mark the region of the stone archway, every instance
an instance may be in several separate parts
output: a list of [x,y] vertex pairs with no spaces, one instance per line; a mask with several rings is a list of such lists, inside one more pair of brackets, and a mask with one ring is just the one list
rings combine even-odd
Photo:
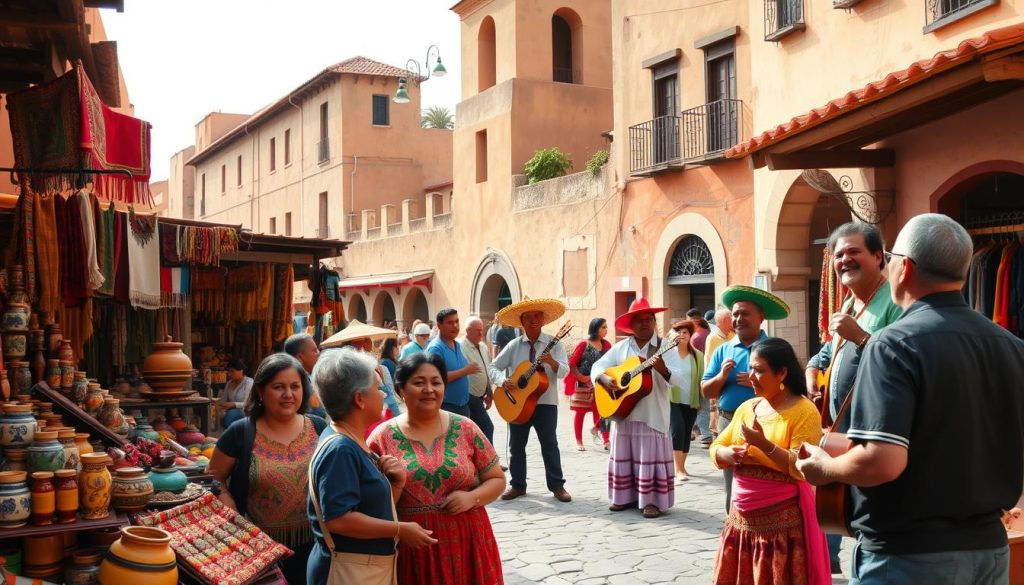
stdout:
[[347,316],[346,314],[348,320],[356,319],[366,324],[368,318],[367,303],[362,294],[353,290],[348,301]]
[[[683,213],[671,220],[662,232],[657,243],[653,256],[651,296],[652,305],[667,306],[671,298],[670,269],[674,252],[679,244],[689,237],[696,237],[705,245],[713,268],[711,278],[707,279],[708,284],[713,284],[713,296],[716,301],[727,286],[728,266],[723,240],[714,226],[705,216],[695,213]],[[681,310],[684,315],[689,306],[680,308],[673,307],[673,310]]]
[[507,285],[509,302],[516,302],[522,298],[519,280],[511,261],[505,253],[489,248],[487,253],[478,265],[473,281],[470,311],[480,316],[485,322],[490,320],[499,308],[498,299],[502,284]]
[[385,324],[395,323],[397,319],[397,314],[394,300],[390,292],[386,290],[380,290],[373,299],[370,324],[378,326],[385,326]]
[[429,306],[426,297],[423,292],[419,287],[411,287],[406,294],[402,304],[401,322],[407,329],[416,319],[430,323],[433,317],[430,312]]

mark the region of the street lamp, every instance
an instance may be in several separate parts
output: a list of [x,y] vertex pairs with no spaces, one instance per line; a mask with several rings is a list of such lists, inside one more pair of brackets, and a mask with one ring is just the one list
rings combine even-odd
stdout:
[[[424,66],[427,72],[425,79],[422,74],[422,70],[418,61],[411,59],[408,60],[405,67],[410,73],[415,73],[414,79],[417,83],[429,79],[432,75],[435,77],[444,77],[448,72],[442,63],[437,45],[432,45],[428,48]],[[407,77],[402,77],[399,81],[399,86],[393,98],[394,103],[403,104],[410,102],[407,90]],[[431,55],[432,51],[436,60],[436,64],[433,69],[430,69]]]

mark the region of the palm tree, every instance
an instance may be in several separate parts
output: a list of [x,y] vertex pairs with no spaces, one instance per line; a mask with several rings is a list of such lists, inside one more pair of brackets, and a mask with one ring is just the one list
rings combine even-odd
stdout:
[[440,106],[432,106],[424,111],[420,121],[423,128],[448,129],[453,129],[455,121],[453,115],[448,108]]

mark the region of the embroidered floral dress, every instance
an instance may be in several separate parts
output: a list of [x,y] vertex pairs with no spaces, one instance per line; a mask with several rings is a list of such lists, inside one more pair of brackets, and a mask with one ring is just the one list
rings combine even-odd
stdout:
[[405,462],[407,473],[405,486],[397,505],[400,520],[416,522],[428,530],[433,530],[439,544],[412,550],[400,542],[398,560],[398,581],[405,584],[490,585],[503,583],[501,564],[496,542],[486,509],[479,507],[454,516],[441,508],[448,495],[458,490],[469,491],[480,485],[480,475],[499,463],[496,452],[476,425],[467,418],[450,413],[449,430],[429,447],[404,435],[396,420],[388,421],[375,429],[369,440],[369,446],[375,453],[393,455]]
[[306,510],[308,490],[307,476],[310,460],[318,442],[318,436],[311,420],[305,417],[303,431],[287,446],[266,437],[258,431],[255,436],[249,474],[250,484],[247,515],[249,519],[275,540],[293,549],[312,541],[312,533]]

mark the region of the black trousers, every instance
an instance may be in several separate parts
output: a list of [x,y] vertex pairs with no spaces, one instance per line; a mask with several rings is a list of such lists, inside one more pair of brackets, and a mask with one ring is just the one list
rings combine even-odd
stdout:
[[563,488],[565,481],[562,471],[556,433],[558,413],[556,405],[538,405],[529,421],[521,424],[513,423],[509,424],[510,449],[509,466],[511,477],[510,486],[523,490],[527,488],[526,478],[526,448],[531,428],[535,429],[541,448],[541,452],[544,465],[547,488],[553,492]]

